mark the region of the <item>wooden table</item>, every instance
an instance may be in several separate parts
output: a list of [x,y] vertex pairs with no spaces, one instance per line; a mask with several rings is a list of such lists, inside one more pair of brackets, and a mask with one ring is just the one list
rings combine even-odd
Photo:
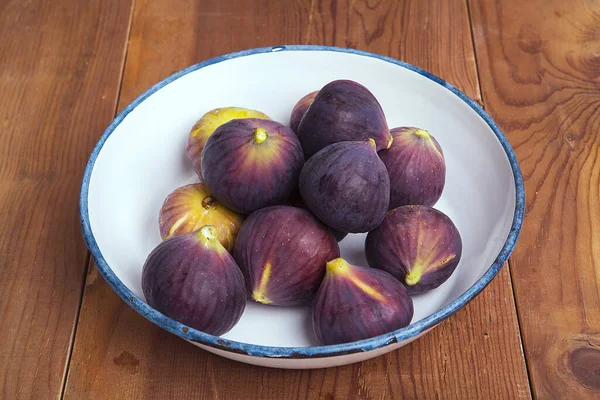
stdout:
[[[0,399],[92,398],[113,399],[155,398],[286,399],[307,398],[340,399],[422,398],[467,399],[518,398],[563,399],[600,399],[600,1],[588,0],[254,0],[0,0],[0,305]],[[148,87],[179,69],[220,54],[248,48],[295,43],[325,44],[367,50],[407,61],[441,76],[482,104],[507,135],[520,161],[526,182],[527,210],[524,228],[509,264],[477,298],[426,336],[399,350],[364,363],[323,370],[289,371],[260,368],[233,362],[204,352],[148,322],[123,303],[109,288],[90,261],[79,227],[77,202],[82,171],[93,146],[114,115]]]

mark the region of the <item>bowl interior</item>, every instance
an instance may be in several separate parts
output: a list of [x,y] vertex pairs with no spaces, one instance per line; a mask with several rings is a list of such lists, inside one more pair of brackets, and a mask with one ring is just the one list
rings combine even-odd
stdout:
[[[368,87],[382,104],[390,127],[416,126],[428,129],[439,142],[445,154],[447,169],[446,187],[436,207],[449,215],[455,223],[463,238],[463,255],[457,270],[450,279],[436,290],[414,297],[415,311],[413,323],[434,313],[458,297],[476,282],[496,259],[509,234],[515,210],[515,181],[506,153],[490,127],[471,107],[441,84],[407,68],[379,59],[356,54],[328,51],[295,51],[287,50],[253,54],[221,61],[184,75],[156,91],[135,107],[116,127],[98,154],[89,182],[88,210],[91,229],[100,251],[116,276],[135,294],[143,299],[140,282],[142,266],[149,252],[159,243],[158,212],[165,197],[176,187],[198,181],[184,153],[188,132],[197,119],[209,110],[217,107],[238,106],[256,109],[283,123],[288,124],[292,107],[299,98],[335,79],[352,79]],[[318,345],[311,328],[308,307],[283,308],[249,303],[239,323],[223,337],[245,343],[284,347]],[[343,257],[356,264],[365,265],[364,246],[365,234],[350,235],[340,244]]]

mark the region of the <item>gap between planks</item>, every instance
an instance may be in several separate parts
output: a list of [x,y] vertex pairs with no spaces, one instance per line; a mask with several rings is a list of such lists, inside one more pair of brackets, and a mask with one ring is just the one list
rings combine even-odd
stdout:
[[[79,319],[85,291],[87,276],[90,266],[93,261],[90,251],[88,249],[85,263],[83,267],[83,273],[81,282],[79,299],[75,319],[73,325],[70,342],[61,385],[60,395],[60,399],[63,399],[67,384],[71,360],[72,357]],[[133,20],[136,0],[132,0],[126,34],[126,39],[124,43],[123,50],[121,71],[119,76],[118,89],[114,104],[113,117],[117,115],[122,88],[124,75],[125,70]]]
[[[508,268],[509,275],[510,291],[512,295],[513,305],[516,315],[518,332],[521,351],[525,364],[528,382],[531,395],[533,399],[534,390],[531,375],[530,365],[525,348],[525,344],[523,340],[522,329],[522,324],[521,317],[519,313],[518,302],[516,298],[516,292],[513,285],[513,275],[511,266],[512,262],[512,257],[509,257],[504,268]],[[477,93],[480,99],[480,104],[485,110],[485,103],[481,87],[481,77],[479,69],[479,65],[477,52],[477,48],[475,44],[475,39],[472,15],[470,5],[470,0],[465,0],[466,6],[467,18],[469,22],[471,42],[474,58],[477,83]]]

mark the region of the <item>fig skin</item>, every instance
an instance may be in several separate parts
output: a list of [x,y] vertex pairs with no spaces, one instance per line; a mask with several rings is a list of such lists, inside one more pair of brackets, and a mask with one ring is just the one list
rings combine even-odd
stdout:
[[219,241],[228,251],[232,252],[237,233],[245,217],[221,205],[210,193],[207,186],[202,183],[196,183],[183,186],[178,188],[168,195],[163,204],[159,213],[159,223],[160,233],[163,240],[171,237],[196,231],[206,225],[212,225],[217,228]]
[[337,258],[327,263],[327,272],[313,304],[313,311],[312,315],[314,332],[322,345],[330,345],[351,342],[366,339],[397,330],[409,325],[414,313],[413,302],[404,286],[388,273],[377,269],[352,265],[341,258]]
[[260,303],[282,306],[291,306],[309,303],[314,297],[325,274],[325,263],[332,258],[339,257],[339,248],[333,235],[326,226],[316,219],[308,210],[287,206],[271,206],[252,213],[241,227],[233,255],[244,275],[248,291],[252,299]]
[[290,127],[297,135],[298,131],[298,127],[302,118],[307,110],[314,100],[318,92],[319,91],[314,91],[304,96],[297,102],[292,111],[290,119]]
[[410,294],[419,294],[436,288],[446,281],[452,274],[459,263],[462,253],[462,241],[459,231],[449,217],[440,211],[428,206],[410,205],[396,208],[388,212],[382,224],[367,235],[365,250],[369,266],[387,271],[403,283]]
[[245,308],[246,302],[246,293],[243,275],[232,257],[220,243],[217,238],[217,228],[208,225],[195,232],[170,238],[158,245],[149,255],[143,267],[142,276],[142,289],[148,304],[165,315],[193,328],[206,333],[219,336],[229,331],[239,320]]
[[446,169],[443,151],[436,139],[425,130],[413,127],[401,127],[390,130],[394,139],[390,148],[379,152],[379,156],[387,168],[390,179],[390,210],[405,205],[420,205],[433,206],[441,196],[445,185]]
[[387,170],[377,154],[374,141],[370,139],[363,141],[335,143],[321,150],[307,161],[300,175],[300,192],[306,205],[319,219],[332,228],[341,232],[357,233],[370,231],[378,226],[383,220],[388,209],[390,185]]
[[248,214],[261,208],[284,203],[298,184],[298,178],[304,162],[301,146],[296,136],[291,129],[275,121],[248,118],[233,120],[217,128],[207,141],[202,154],[202,169],[205,182],[215,197],[227,207],[243,214]]
[[393,140],[389,130],[383,110],[375,97],[367,88],[356,82],[348,80],[337,80],[329,83],[320,90],[300,121],[298,128],[298,134],[307,160],[321,149],[334,143],[345,141],[359,141],[371,138],[375,140],[378,150],[389,148]]
[[202,179],[201,154],[207,140],[219,126],[234,119],[247,118],[257,118],[269,120],[272,119],[262,112],[250,109],[239,107],[226,107],[222,108],[217,108],[207,112],[196,122],[190,131],[186,148],[186,153],[191,162],[193,167],[200,179]]

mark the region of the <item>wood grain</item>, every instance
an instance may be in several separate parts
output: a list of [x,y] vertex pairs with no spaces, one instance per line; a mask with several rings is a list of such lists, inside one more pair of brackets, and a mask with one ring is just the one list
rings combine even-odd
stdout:
[[481,1],[471,0],[470,4],[485,105],[506,132],[520,162],[526,182],[527,199],[525,225],[511,261],[517,302],[534,394],[539,398],[566,399],[600,398],[600,135],[600,1],[524,1],[510,0]]
[[2,219],[0,231],[0,399],[32,398],[41,399],[60,397],[85,275],[87,252],[82,240],[77,207],[82,172],[95,140],[114,113],[122,68],[131,3],[126,1],[95,1],[62,0],[58,1],[2,1],[0,5],[0,212]]
[[[417,398],[531,398],[521,347],[508,270],[504,269],[483,293],[462,311],[419,340],[397,351],[367,362],[344,367],[319,370],[291,371],[260,368],[230,361],[200,350],[146,321],[121,301],[104,282],[95,268],[90,267],[65,394],[66,399],[93,398],[252,398],[275,399],[302,398],[344,399]],[[399,5],[394,1],[364,2],[309,1],[283,2],[262,0],[244,8],[241,1],[159,1],[137,0],[120,104],[121,108],[152,84],[177,70],[216,55],[245,48],[303,42],[355,47],[398,57],[435,72],[478,99],[478,88],[465,1],[406,1]]]

